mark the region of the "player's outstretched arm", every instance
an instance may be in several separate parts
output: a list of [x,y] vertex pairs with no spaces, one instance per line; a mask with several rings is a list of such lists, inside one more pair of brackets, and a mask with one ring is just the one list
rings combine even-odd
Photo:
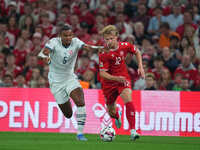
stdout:
[[105,79],[115,81],[126,84],[126,82],[127,82],[125,77],[121,76],[114,76],[105,71],[100,71],[100,77],[101,77]]
[[138,74],[143,78],[145,78],[145,74],[142,63],[142,58],[141,54],[139,50],[137,50],[136,53],[136,57],[138,64]]
[[32,55],[42,57],[42,58],[50,56],[49,55],[49,49],[48,48],[44,48],[42,49],[38,49],[31,52]]
[[83,46],[83,50],[90,51],[97,51],[101,52],[104,47],[103,46],[99,46],[87,45],[87,44]]
[[50,59],[49,55],[50,51],[48,48],[43,48],[39,53],[37,56],[43,58],[43,60],[47,63],[49,63]]

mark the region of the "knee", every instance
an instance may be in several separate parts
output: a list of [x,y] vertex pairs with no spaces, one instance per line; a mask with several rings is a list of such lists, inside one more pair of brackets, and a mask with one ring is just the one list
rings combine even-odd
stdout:
[[84,99],[80,98],[77,102],[76,105],[79,107],[85,106],[85,104]]
[[78,88],[74,90],[70,93],[70,96],[73,100],[76,105],[76,106],[81,107],[81,106],[85,106],[84,96],[83,89],[82,88]]
[[64,113],[64,116],[67,118],[71,118],[72,116],[72,112],[68,113]]

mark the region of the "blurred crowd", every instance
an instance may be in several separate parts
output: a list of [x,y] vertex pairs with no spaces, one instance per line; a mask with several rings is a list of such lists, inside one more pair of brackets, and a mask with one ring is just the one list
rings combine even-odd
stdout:
[[[31,55],[32,51],[42,48],[49,39],[58,35],[60,27],[66,23],[71,25],[75,35],[87,44],[96,45],[103,45],[102,37],[98,34],[101,29],[109,24],[116,25],[120,33],[119,40],[129,42],[135,44],[142,52],[143,65],[146,73],[146,79],[141,79],[137,73],[137,63],[134,56],[128,54],[126,61],[129,73],[132,79],[132,88],[136,90],[164,90],[187,91],[200,91],[200,4],[199,0],[0,0],[0,87],[44,88],[48,87],[48,65],[41,59],[36,56]],[[78,76],[82,85],[86,88],[102,88],[99,82],[98,67],[98,51],[89,52],[81,51],[78,57],[75,72]]]

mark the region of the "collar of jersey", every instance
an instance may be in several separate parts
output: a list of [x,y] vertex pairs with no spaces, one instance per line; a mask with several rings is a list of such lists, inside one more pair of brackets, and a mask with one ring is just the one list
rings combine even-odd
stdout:
[[59,39],[59,40],[62,46],[67,49],[70,45],[71,43],[68,45],[67,46],[63,45],[63,44],[60,36]]
[[110,49],[110,51],[116,51],[119,47],[119,42],[118,45],[115,49]]

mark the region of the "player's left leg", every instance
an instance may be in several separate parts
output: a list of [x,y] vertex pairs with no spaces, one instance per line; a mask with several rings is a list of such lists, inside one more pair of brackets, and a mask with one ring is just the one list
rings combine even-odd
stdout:
[[66,118],[71,118],[72,116],[72,110],[71,103],[69,100],[63,104],[58,104],[59,107],[63,114]]
[[119,117],[119,116],[116,111],[116,104],[114,103],[110,104],[107,104],[107,109],[109,114],[111,118],[118,119]]
[[113,104],[107,104],[108,114],[109,112],[110,117],[115,119],[115,124],[117,128],[120,128],[121,126],[121,112],[117,110],[116,103],[111,103]]
[[86,111],[84,97],[83,89],[79,87],[75,89],[70,92],[70,96],[76,105],[77,107],[77,111],[76,116],[78,124],[78,126],[77,139],[82,141],[86,141],[88,140],[84,137],[83,132],[84,127],[86,119]]
[[123,89],[120,95],[123,100],[124,103],[126,107],[126,112],[127,120],[128,120],[131,131],[131,139],[133,140],[137,140],[135,139],[139,138],[139,134],[136,132],[135,127],[135,110],[134,106],[132,102],[132,90],[130,88],[126,88],[124,89]]
[[115,88],[111,87],[110,88],[104,89],[103,90],[103,91],[105,98],[108,112],[110,116],[110,117],[115,119],[115,124],[117,128],[120,128],[121,126],[121,112],[118,111],[116,105],[116,100],[119,95],[118,90],[115,86]]

